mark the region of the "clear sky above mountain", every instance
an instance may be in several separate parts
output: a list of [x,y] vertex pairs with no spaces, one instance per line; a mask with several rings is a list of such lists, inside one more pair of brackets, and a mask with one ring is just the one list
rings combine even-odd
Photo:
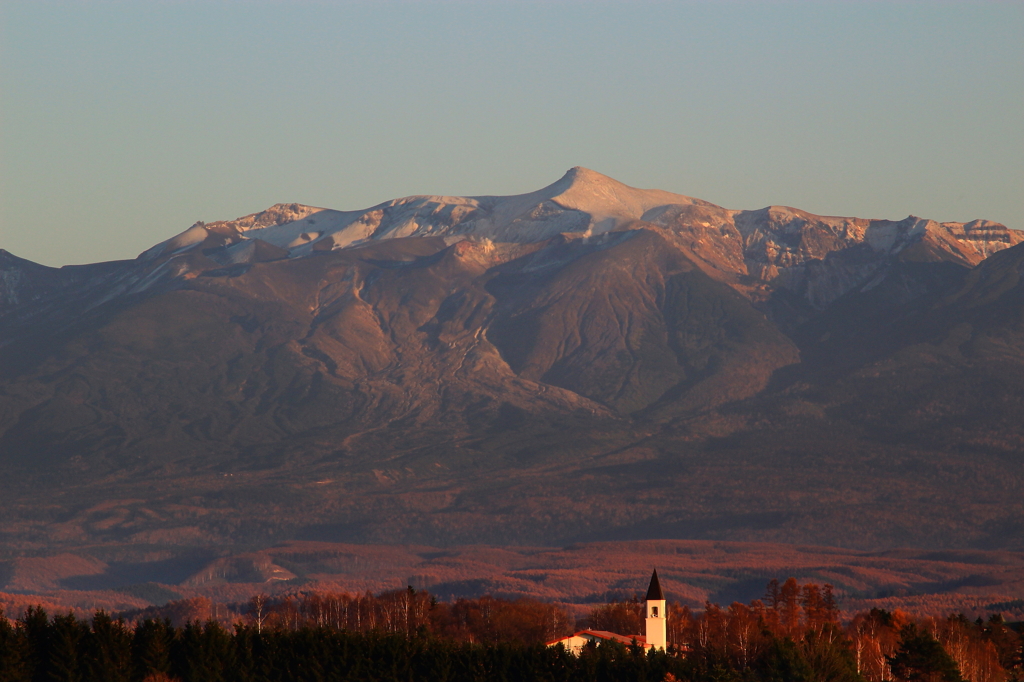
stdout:
[[4,0],[0,13],[0,248],[49,265],[129,258],[200,220],[230,219],[285,201],[352,210],[409,194],[516,194],[551,184],[571,166],[584,165],[633,186],[665,189],[741,209],[783,203],[821,214],[902,218],[911,213],[946,221],[986,218],[1024,229],[1024,2],[802,2],[57,2]]

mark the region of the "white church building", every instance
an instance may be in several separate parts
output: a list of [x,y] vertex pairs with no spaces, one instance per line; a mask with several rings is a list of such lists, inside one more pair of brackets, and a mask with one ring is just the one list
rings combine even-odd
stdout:
[[654,569],[646,596],[646,629],[645,634],[624,635],[601,630],[585,630],[577,632],[572,635],[548,642],[547,646],[555,646],[560,644],[573,654],[578,655],[589,642],[599,644],[606,641],[616,641],[626,645],[638,644],[646,651],[653,649],[665,651],[667,643],[667,613],[666,602],[658,578],[657,571]]

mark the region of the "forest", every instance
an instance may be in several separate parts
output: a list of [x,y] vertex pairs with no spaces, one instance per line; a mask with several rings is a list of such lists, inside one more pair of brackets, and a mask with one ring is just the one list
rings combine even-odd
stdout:
[[709,603],[697,611],[669,602],[669,651],[644,653],[642,647],[610,643],[586,648],[579,657],[545,643],[576,630],[590,628],[629,634],[643,632],[643,603],[638,596],[597,606],[578,620],[558,605],[527,599],[477,598],[440,602],[426,591],[398,590],[377,594],[309,593],[273,598],[261,595],[220,613],[197,617],[208,606],[191,599],[115,617],[100,611],[87,620],[72,613],[49,615],[40,607],[28,608],[13,621],[0,612],[0,682],[259,682],[359,680],[379,681],[482,681],[508,680],[629,682],[890,682],[915,680],[942,682],[1017,682],[1024,679],[1022,623],[1006,623],[997,615],[971,621],[962,615],[923,618],[876,609],[842,620],[831,586],[790,580],[770,582],[764,599],[725,607]]

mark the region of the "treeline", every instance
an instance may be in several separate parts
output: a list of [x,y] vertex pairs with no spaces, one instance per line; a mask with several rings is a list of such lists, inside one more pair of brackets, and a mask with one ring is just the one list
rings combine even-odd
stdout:
[[43,612],[33,609],[13,626],[0,620],[0,682],[251,682],[325,682],[329,681],[388,682],[492,682],[504,680],[529,680],[558,682],[632,680],[659,681],[686,674],[685,661],[666,654],[645,655],[638,647],[611,646],[597,648],[578,658],[561,649],[537,644],[473,644],[454,640],[389,633],[367,633],[303,626],[296,630],[266,629],[260,632],[253,626],[237,625],[232,632],[212,621],[177,628],[164,621],[145,620],[134,628],[98,613],[89,624],[70,615],[47,619]]
[[0,682],[90,681],[137,682],[175,679],[184,682],[367,680],[589,680],[785,682],[886,682],[900,680],[1007,682],[1024,679],[1022,637],[997,616],[973,622],[959,615],[941,619],[913,619],[902,613],[871,610],[842,625],[831,588],[789,581],[770,583],[765,599],[722,607],[709,603],[697,613],[676,603],[669,603],[669,652],[645,654],[640,648],[609,644],[587,648],[579,658],[543,643],[585,627],[627,634],[643,633],[643,602],[638,597],[597,607],[575,624],[559,606],[528,599],[508,600],[490,597],[439,602],[426,592],[411,589],[364,595],[309,593],[270,600],[262,594],[215,615],[232,614],[233,626],[209,620],[210,602],[186,600],[117,620],[99,612],[88,622],[69,614],[50,617],[36,607],[12,622],[0,615]]
[[203,597],[172,602],[164,606],[122,613],[127,621],[166,620],[179,627],[192,622],[213,620],[229,626],[237,622],[253,626],[259,632],[266,630],[332,629],[366,633],[377,632],[451,639],[468,643],[543,643],[572,632],[575,624],[565,609],[551,603],[525,598],[512,600],[485,596],[475,599],[458,599],[452,602],[440,602],[426,591],[409,589],[359,595],[313,592],[274,598],[256,594],[247,604],[214,605]]
[[[892,613],[878,609],[856,615],[847,625],[842,625],[831,585],[800,584],[792,577],[784,583],[770,582],[764,599],[745,604],[736,602],[725,608],[708,602],[698,614],[677,603],[668,603],[668,640],[708,679],[748,679],[744,676],[770,670],[788,670],[779,680],[841,680],[877,682],[900,680],[931,680],[947,682],[1024,682],[1024,638],[998,615],[972,621],[961,615],[938,618],[915,619],[899,611]],[[585,627],[623,633],[643,632],[645,603],[638,596],[596,608],[579,623]]]
[[725,609],[709,604],[698,617],[683,613],[680,626],[695,655],[710,662],[726,660],[735,669],[743,669],[749,660],[786,653],[798,669],[815,671],[812,679],[843,679],[837,671],[851,669],[860,677],[873,682],[896,680],[924,680],[998,682],[1021,679],[1024,674],[1024,657],[1021,650],[1022,637],[995,614],[987,620],[969,621],[961,615],[940,618],[913,619],[900,611],[892,613],[877,609],[857,615],[842,627],[829,588],[820,590],[814,585],[799,585],[792,578],[782,585],[770,584],[767,599],[746,605],[736,603]]

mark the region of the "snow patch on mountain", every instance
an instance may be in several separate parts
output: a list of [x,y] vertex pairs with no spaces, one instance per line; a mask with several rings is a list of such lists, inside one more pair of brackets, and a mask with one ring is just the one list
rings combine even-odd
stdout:
[[339,211],[328,209],[316,209],[308,212],[300,219],[279,224],[250,228],[243,232],[244,238],[259,239],[275,246],[287,249],[295,256],[309,255],[311,249],[305,248],[324,236],[342,231],[361,216],[361,211]]
[[209,237],[209,232],[202,222],[197,222],[181,233],[149,249],[139,257],[143,259],[150,259],[165,255],[173,255],[202,244]]
[[872,247],[876,252],[885,253],[892,253],[906,246],[912,239],[924,235],[930,227],[934,229],[936,224],[932,221],[924,220],[912,216],[906,221],[896,223],[885,221],[873,221],[865,232],[864,241]]
[[587,169],[576,167],[549,186],[528,194],[506,196],[457,197],[428,195],[407,197],[386,202],[363,211],[337,211],[294,204],[279,204],[266,211],[230,221],[209,224],[207,228],[221,227],[235,230],[239,238],[258,238],[276,246],[289,249],[293,257],[307,256],[314,252],[346,248],[369,240],[435,236],[461,236],[515,243],[543,241],[562,233],[599,234],[616,230],[644,218],[645,214],[674,205],[713,205],[685,196],[657,190],[639,190]]

